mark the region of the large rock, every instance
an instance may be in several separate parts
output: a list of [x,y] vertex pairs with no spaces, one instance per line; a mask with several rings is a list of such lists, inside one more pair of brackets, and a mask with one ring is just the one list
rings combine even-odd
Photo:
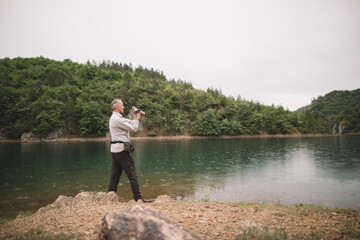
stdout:
[[21,140],[28,140],[33,138],[34,136],[35,135],[31,132],[27,132],[29,133],[22,133],[21,138]]
[[3,128],[1,129],[0,130],[0,140],[6,139],[5,129]]
[[46,138],[47,139],[55,139],[62,135],[63,134],[63,130],[61,129],[57,129],[59,130],[56,130],[50,133]]
[[159,203],[159,204],[163,203],[167,204],[165,203],[170,203],[170,202],[174,200],[172,199],[171,198],[171,197],[167,195],[161,195],[157,197],[155,201],[155,203]]
[[53,207],[58,208],[64,207],[72,203],[73,198],[71,197],[60,195],[55,201],[52,205]]
[[159,240],[171,239],[176,240],[186,240],[201,239],[187,230],[179,224],[169,220],[156,211],[148,207],[140,205],[136,205],[131,208],[121,211],[114,211],[106,215],[102,220],[100,232],[100,239],[113,240],[125,239],[138,240],[144,239]]
[[39,210],[36,212],[40,214],[49,210],[50,209],[58,208],[62,208],[68,206],[74,206],[78,204],[85,204],[88,202],[100,202],[98,203],[105,202],[118,202],[118,195],[114,192],[81,192],[74,197],[70,197],[61,195],[55,200],[55,202],[39,209]]
[[118,200],[118,195],[114,192],[81,192],[74,197],[73,201],[76,202],[96,201],[105,202],[117,202]]
[[118,196],[115,192],[111,191],[113,192],[99,192],[95,193],[94,198],[95,201],[108,202],[118,202]]

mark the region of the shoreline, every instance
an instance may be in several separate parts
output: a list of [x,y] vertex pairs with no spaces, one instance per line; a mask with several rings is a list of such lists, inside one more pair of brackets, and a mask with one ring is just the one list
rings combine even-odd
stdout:
[[[356,210],[332,209],[303,204],[292,206],[273,204],[268,204],[237,202],[228,203],[208,201],[180,201],[172,199],[165,195],[158,196],[153,203],[138,203],[132,200],[127,202],[119,202],[116,198],[110,197],[111,193],[91,192],[83,192],[73,197],[59,196],[55,202],[39,209],[35,213],[26,215],[19,215],[14,219],[0,224],[0,238],[7,239],[32,239],[36,237],[43,237],[47,239],[55,239],[61,237],[61,239],[98,239],[99,233],[99,225],[102,219],[106,214],[116,210],[122,211],[136,205],[142,205],[159,212],[167,218],[183,226],[203,239],[235,239],[239,236],[247,236],[251,238],[240,238],[242,239],[253,239],[254,235],[245,235],[250,231],[261,239],[273,239],[280,233],[290,239],[338,239],[342,238],[349,239],[357,239],[360,235],[360,212]],[[267,236],[267,238],[261,238],[261,236]],[[319,238],[310,238],[315,236]]]
[[[132,141],[151,140],[155,140],[159,141],[166,140],[181,140],[204,139],[237,139],[260,138],[296,138],[319,137],[330,137],[352,135],[359,135],[360,133],[351,133],[340,135],[342,134],[335,134],[266,134],[246,135],[242,135],[230,136],[226,135],[218,136],[191,136],[187,135],[165,136],[157,136],[153,137],[147,136],[132,136],[131,139]],[[41,138],[16,139],[0,139],[0,143],[29,143],[52,142],[110,142],[110,137],[62,137],[58,138],[51,139]]]

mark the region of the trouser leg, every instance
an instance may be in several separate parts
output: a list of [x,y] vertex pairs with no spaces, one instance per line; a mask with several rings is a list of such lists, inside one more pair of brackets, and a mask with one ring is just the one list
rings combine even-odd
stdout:
[[124,156],[127,160],[125,165],[123,166],[122,166],[130,182],[133,195],[134,199],[137,200],[141,198],[141,193],[140,193],[138,181],[137,174],[133,158],[131,157],[129,153],[125,152],[123,152],[124,154]]
[[116,192],[117,190],[117,186],[118,184],[123,170],[120,164],[120,157],[119,153],[112,153],[112,165],[110,179],[108,189],[109,192],[112,191]]

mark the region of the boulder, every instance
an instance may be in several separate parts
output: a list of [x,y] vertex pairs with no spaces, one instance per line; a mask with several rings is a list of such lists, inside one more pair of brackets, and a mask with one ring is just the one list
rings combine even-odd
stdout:
[[5,130],[3,127],[1,130],[0,128],[0,140],[6,139]]
[[46,138],[47,139],[52,140],[50,139],[55,139],[62,135],[63,134],[63,130],[61,129],[57,129],[59,130],[56,130],[50,133],[49,134]]
[[110,132],[108,130],[106,133],[106,138],[111,138]]
[[71,203],[73,198],[72,197],[68,197],[66,196],[60,195],[55,201],[53,204],[53,207],[64,207],[70,204]]
[[82,192],[78,194],[74,197],[74,201],[76,202],[80,202],[91,201],[94,199],[95,192]]
[[344,132],[346,126],[345,125],[345,119],[343,119],[339,124],[338,128],[338,132],[342,135]]
[[110,202],[118,202],[118,195],[114,192],[81,192],[74,197],[74,202],[82,202],[91,201]]
[[21,140],[26,140],[31,139],[35,136],[34,135],[32,132],[27,132],[29,133],[22,133],[21,138]]
[[118,196],[115,192],[111,191],[113,192],[98,192],[94,195],[94,199],[95,201],[108,202],[118,202]]
[[46,206],[39,208],[35,214],[42,214],[52,209],[56,209],[63,208],[67,206],[71,206],[72,204],[73,198],[71,197],[69,197],[61,195],[55,200],[55,202]]
[[55,200],[55,202],[46,206],[41,208],[37,211],[39,214],[55,208],[61,208],[68,207],[66,206],[72,207],[78,204],[81,204],[95,201],[100,203],[103,202],[118,202],[118,195],[114,192],[81,192],[74,197],[70,197],[61,195]]
[[107,240],[129,239],[134,240],[148,239],[157,240],[173,239],[174,240],[188,240],[201,239],[200,237],[192,233],[179,224],[171,221],[166,218],[160,213],[148,207],[141,205],[136,205],[131,208],[126,209],[122,211],[113,211],[106,215],[102,220],[100,230],[100,239]]
[[174,200],[172,199],[171,198],[171,197],[167,195],[161,195],[157,197],[155,201],[155,203],[168,203]]

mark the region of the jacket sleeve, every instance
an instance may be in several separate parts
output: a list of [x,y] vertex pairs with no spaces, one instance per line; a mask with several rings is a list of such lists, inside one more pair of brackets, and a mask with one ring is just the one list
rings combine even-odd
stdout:
[[126,130],[132,132],[137,132],[139,128],[139,121],[137,120],[131,120],[123,118],[122,119],[118,119],[113,123],[115,128],[116,127],[123,129],[124,130]]

